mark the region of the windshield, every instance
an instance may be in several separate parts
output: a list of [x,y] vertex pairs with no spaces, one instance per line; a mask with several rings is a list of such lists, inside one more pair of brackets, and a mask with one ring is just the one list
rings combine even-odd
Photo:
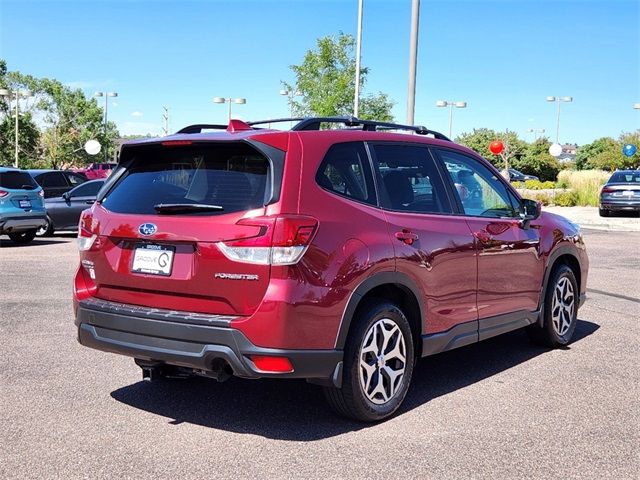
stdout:
[[[117,213],[142,214],[159,214],[158,205],[182,205],[182,214],[197,215],[212,215],[253,209],[263,206],[266,200],[269,163],[267,158],[245,143],[209,143],[190,146],[157,146],[136,147],[133,156],[127,163],[126,171],[103,200],[104,207]],[[199,208],[184,208],[185,205],[197,205]],[[208,205],[215,208],[201,208]]]

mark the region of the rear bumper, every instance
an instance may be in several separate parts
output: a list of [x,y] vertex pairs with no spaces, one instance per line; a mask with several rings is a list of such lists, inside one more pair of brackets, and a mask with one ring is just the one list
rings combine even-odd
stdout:
[[[221,359],[228,363],[236,376],[248,378],[274,377],[279,378],[330,379],[339,374],[343,352],[336,350],[294,350],[274,349],[255,346],[239,330],[225,326],[229,321],[228,317],[216,317],[193,316],[184,313],[140,308],[118,308],[119,304],[89,300],[79,302],[75,323],[78,328],[78,340],[82,345],[99,350],[121,354],[143,360],[179,366],[207,372],[213,369],[213,365]],[[283,356],[289,358],[294,370],[288,373],[261,372],[250,359],[250,355]]]
[[600,208],[606,210],[615,210],[640,211],[640,201],[638,200],[626,201],[628,200],[601,200],[600,204]]
[[46,215],[42,214],[42,215],[25,216],[15,217],[0,217],[0,232],[5,233],[19,232],[29,230],[37,229],[43,227],[46,223]]

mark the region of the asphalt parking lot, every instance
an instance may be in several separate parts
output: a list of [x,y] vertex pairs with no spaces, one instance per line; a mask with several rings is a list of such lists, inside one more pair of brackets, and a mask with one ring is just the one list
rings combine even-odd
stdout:
[[531,345],[521,330],[485,342],[422,360],[414,373],[414,384],[399,415],[379,425],[364,425],[337,418],[326,407],[319,387],[300,381],[246,381],[234,379],[221,384],[205,379],[143,383],[140,372],[131,359],[87,349],[77,344],[71,309],[71,280],[78,258],[73,235],[59,235],[19,248],[2,236],[0,256],[0,478],[485,478],[638,478],[640,470],[640,233],[585,231],[591,261],[588,301],[580,311],[575,340],[567,349],[551,351]]

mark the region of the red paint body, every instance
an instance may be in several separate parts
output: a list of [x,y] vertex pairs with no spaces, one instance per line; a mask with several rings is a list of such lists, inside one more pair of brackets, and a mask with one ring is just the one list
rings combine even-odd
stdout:
[[[236,316],[231,326],[239,330],[256,346],[287,349],[335,349],[340,325],[352,292],[365,280],[380,272],[401,272],[417,285],[423,307],[422,334],[441,333],[460,323],[521,310],[533,311],[538,308],[543,280],[550,256],[559,246],[568,245],[581,262],[580,291],[585,293],[588,261],[577,227],[559,216],[546,213],[523,229],[516,220],[452,215],[420,214],[385,210],[336,195],[318,186],[315,175],[329,147],[339,142],[407,142],[453,148],[485,164],[489,164],[469,149],[447,142],[424,137],[356,130],[283,132],[236,129],[225,133],[181,135],[171,137],[177,141],[237,141],[250,139],[286,151],[280,200],[258,210],[208,216],[117,215],[98,203],[85,212],[83,220],[98,237],[92,250],[81,252],[81,261],[93,263],[96,280],[92,280],[82,263],[78,269],[74,292],[75,303],[90,296],[115,302],[173,310]],[[274,266],[234,262],[226,258],[216,243],[258,235],[260,227],[236,224],[241,218],[284,214],[304,215],[317,219],[318,225],[311,245],[296,265]],[[167,277],[131,273],[133,247],[142,240],[176,246],[172,275]],[[214,277],[216,273],[258,275],[258,280],[242,281]],[[157,234],[143,238],[137,228],[148,221],[157,225]],[[132,142],[130,148],[158,141]]]

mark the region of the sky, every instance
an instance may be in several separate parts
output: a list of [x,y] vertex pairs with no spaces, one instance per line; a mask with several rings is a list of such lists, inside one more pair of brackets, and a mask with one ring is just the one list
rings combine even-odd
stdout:
[[[306,51],[315,47],[318,38],[342,32],[356,34],[358,0],[109,0],[0,0],[0,58],[6,59],[9,70],[57,79],[92,96],[95,91],[116,91],[119,97],[110,100],[108,115],[123,134],[161,133],[163,105],[169,107],[171,132],[193,123],[227,123],[227,106],[211,102],[214,96],[246,98],[246,105],[233,105],[233,116],[249,120],[289,116],[286,98],[280,95],[281,81],[293,81],[290,65],[301,63]],[[640,98],[640,0],[487,0],[483,1],[421,0],[414,123],[448,134],[449,109],[435,107],[436,100],[467,101],[467,109],[454,109],[453,136],[476,128],[509,129],[530,141],[534,134],[527,131],[544,129],[553,141],[556,134],[556,105],[545,101],[546,96],[573,96],[573,102],[561,105],[560,142],[584,144],[603,136],[617,137],[621,132],[640,128],[640,111],[632,107]],[[362,64],[370,69],[363,94],[385,92],[395,103],[393,111],[396,122],[406,122],[411,0],[364,0]]]

